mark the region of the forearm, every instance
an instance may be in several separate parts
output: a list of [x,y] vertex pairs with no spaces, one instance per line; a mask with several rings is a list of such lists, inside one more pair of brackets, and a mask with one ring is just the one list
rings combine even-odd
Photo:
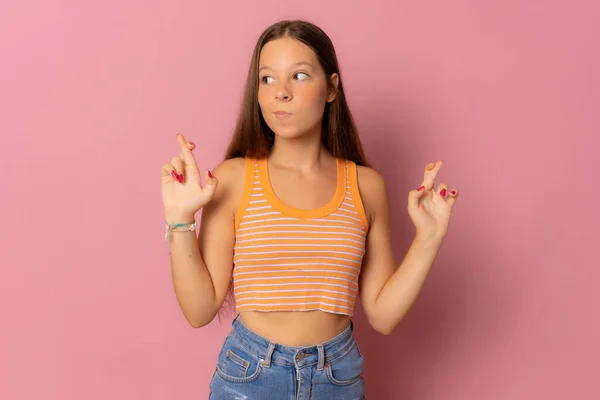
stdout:
[[218,310],[219,306],[216,298],[214,286],[208,270],[201,256],[195,232],[185,232],[177,231],[170,234],[172,276],[176,297],[180,307],[189,323],[195,327],[201,327],[211,322]]
[[428,239],[415,237],[404,259],[398,268],[384,285],[375,303],[375,314],[381,330],[385,333],[390,333],[402,319],[411,307],[421,290],[442,244],[442,238]]

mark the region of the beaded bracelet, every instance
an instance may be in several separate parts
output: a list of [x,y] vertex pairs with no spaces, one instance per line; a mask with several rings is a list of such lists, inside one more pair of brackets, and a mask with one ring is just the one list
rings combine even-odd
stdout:
[[190,250],[189,257],[192,257],[191,250],[191,232],[196,230],[196,225],[195,220],[190,223],[186,223],[170,224],[167,222],[165,222],[166,226],[165,241],[168,241],[168,251],[169,255],[171,254],[170,245],[170,240],[169,240],[171,232],[184,231],[188,231],[188,239]]

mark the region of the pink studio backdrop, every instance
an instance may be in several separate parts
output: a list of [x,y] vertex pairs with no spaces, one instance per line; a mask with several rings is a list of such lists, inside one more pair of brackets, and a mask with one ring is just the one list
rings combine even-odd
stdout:
[[369,157],[387,179],[393,206],[393,232],[399,264],[414,233],[405,209],[407,191],[419,185],[425,163],[440,158],[446,162],[440,179],[462,190],[449,235],[417,303],[393,334],[384,338],[369,327],[359,307],[355,332],[366,358],[365,374],[368,399],[428,400],[597,399],[600,325],[598,308],[599,244],[598,122],[600,53],[599,6],[591,2],[456,1],[396,2],[280,2],[109,1],[99,2],[18,0],[0,4],[0,159],[2,163],[0,285],[0,399],[205,399],[219,349],[230,326],[228,320],[195,330],[187,325],[177,305],[172,288],[159,190],[159,168],[178,153],[175,133],[184,133],[200,147],[196,152],[202,168],[212,168],[221,160],[235,121],[251,51],[258,34],[271,23],[284,18],[307,18],[324,28],[336,44],[350,103]]

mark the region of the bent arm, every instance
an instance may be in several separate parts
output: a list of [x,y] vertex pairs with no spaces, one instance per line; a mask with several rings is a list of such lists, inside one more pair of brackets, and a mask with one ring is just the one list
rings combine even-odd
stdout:
[[423,286],[441,246],[441,240],[415,238],[400,266],[395,264],[391,239],[389,203],[387,191],[383,178],[374,170],[363,170],[363,182],[365,205],[371,217],[370,229],[367,238],[367,247],[361,274],[360,288],[361,300],[366,315],[372,327],[381,333],[390,334],[410,309],[417,298]]
[[171,260],[173,284],[177,300],[184,315],[192,327],[203,327],[212,321],[224,303],[232,276],[233,260],[233,251],[235,239],[234,229],[235,207],[239,183],[240,167],[240,160],[227,160],[218,166],[213,173],[219,182],[213,198],[202,210],[202,217],[197,242],[194,233],[190,256],[190,246],[187,232],[171,232]]

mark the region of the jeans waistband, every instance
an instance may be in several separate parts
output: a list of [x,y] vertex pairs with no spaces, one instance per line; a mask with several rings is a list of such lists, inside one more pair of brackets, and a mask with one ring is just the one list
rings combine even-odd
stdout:
[[298,347],[286,346],[273,342],[259,335],[251,330],[243,323],[238,314],[232,322],[232,330],[230,334],[248,350],[263,360],[263,365],[268,367],[272,364],[281,365],[287,365],[300,367],[304,366],[317,364],[319,369],[322,369],[326,362],[330,362],[343,355],[355,345],[354,339],[352,334],[353,328],[352,320],[349,324],[340,334],[320,344],[312,346],[300,346]]

